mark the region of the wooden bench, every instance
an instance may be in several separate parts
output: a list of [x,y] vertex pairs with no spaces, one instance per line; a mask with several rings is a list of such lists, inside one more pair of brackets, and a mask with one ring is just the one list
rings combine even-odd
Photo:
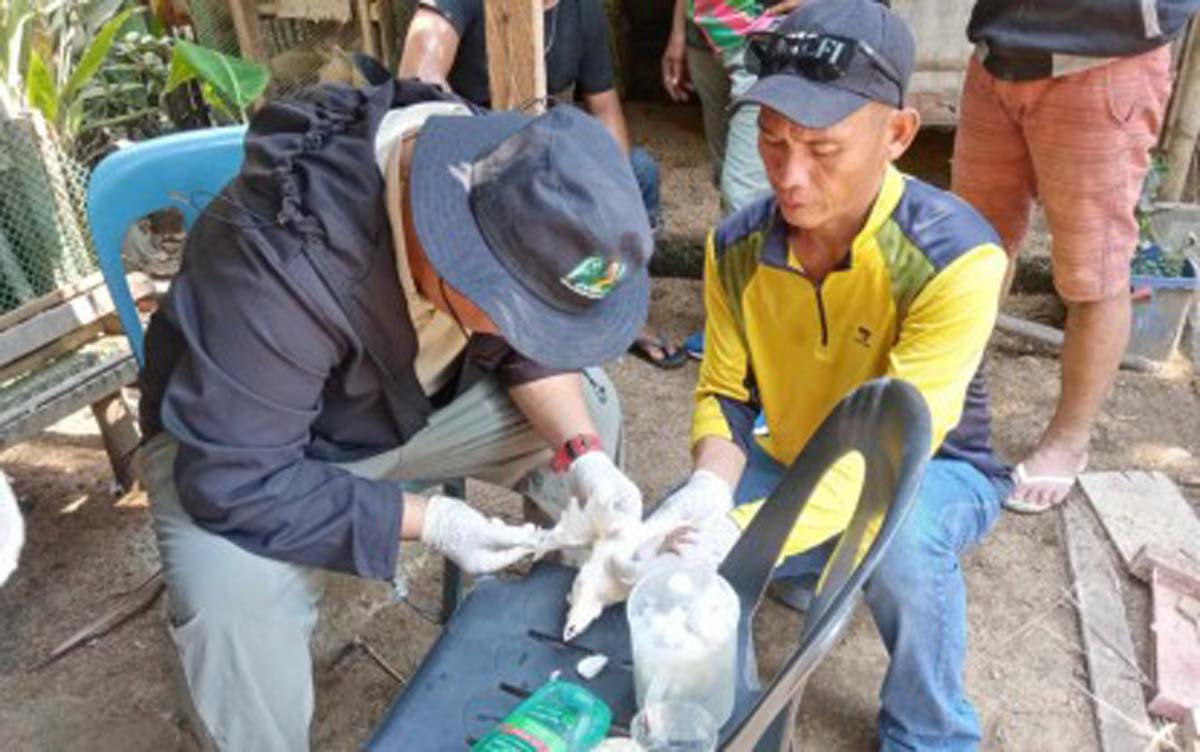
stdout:
[[[137,381],[138,366],[113,315],[114,306],[98,272],[0,316],[0,449],[25,441],[81,408],[91,406],[117,481],[125,489],[132,483],[129,461],[140,440],[136,419],[121,390]],[[143,298],[154,291],[153,281],[141,274],[129,275],[129,285],[135,298]]]

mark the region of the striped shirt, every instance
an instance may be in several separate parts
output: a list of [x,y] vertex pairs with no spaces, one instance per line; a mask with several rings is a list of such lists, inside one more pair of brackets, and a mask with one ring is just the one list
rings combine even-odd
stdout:
[[715,52],[736,47],[742,44],[745,36],[750,33],[769,29],[778,19],[773,16],[764,15],[764,4],[755,0],[687,0],[687,9],[688,15],[702,32]]

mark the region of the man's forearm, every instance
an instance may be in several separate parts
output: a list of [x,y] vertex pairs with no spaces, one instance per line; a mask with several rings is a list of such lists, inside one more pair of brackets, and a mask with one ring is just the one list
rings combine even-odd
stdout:
[[[559,447],[569,439],[580,434],[595,434],[596,430],[587,409],[583,394],[581,377],[578,372],[571,372],[525,383],[510,388],[509,394],[520,411],[527,417],[537,433],[553,448]],[[606,451],[612,452],[613,447],[605,447]]]
[[597,94],[584,96],[584,104],[589,113],[599,120],[625,153],[629,154],[630,146],[628,131],[619,98],[614,89]]
[[428,499],[419,495],[406,492],[402,494],[403,502],[400,539],[410,541],[420,539],[424,523],[424,514]]
[[672,33],[685,33],[685,8],[686,0],[675,0],[672,19]]
[[733,441],[717,436],[706,436],[697,443],[693,450],[694,470],[706,470],[715,474],[727,483],[732,490],[736,488],[743,472],[746,462],[746,455]]
[[398,68],[398,78],[414,78],[448,88],[447,77],[454,63],[459,43],[459,36],[454,27],[437,12],[426,8],[418,8],[408,30]]

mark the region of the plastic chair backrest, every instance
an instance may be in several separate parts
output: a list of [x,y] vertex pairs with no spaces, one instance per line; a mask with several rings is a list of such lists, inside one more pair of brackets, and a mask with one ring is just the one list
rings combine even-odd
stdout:
[[[787,537],[811,495],[828,469],[847,453],[858,452],[864,460],[864,482],[854,514],[825,567],[818,592],[807,613],[797,648],[754,706],[726,726],[724,750],[749,750],[765,737],[778,741],[789,738],[791,714],[786,712],[802,690],[808,676],[832,646],[853,611],[865,583],[914,504],[929,452],[930,420],[925,401],[913,386],[901,380],[877,379],[856,389],[838,404],[787,471],[721,566],[721,572],[736,590],[743,604],[744,649],[749,653],[750,622]],[[757,680],[745,673],[741,680]]]
[[95,168],[89,180],[87,192],[87,214],[102,273],[122,325],[139,365],[144,365],[142,328],[126,279],[121,257],[121,248],[128,228],[137,220],[152,212],[166,208],[179,208],[189,228],[214,195],[237,174],[243,162],[245,126],[232,126],[182,132],[137,143],[108,155]]

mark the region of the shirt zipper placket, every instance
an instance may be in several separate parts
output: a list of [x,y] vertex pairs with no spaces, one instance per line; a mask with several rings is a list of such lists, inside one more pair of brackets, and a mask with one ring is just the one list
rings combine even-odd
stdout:
[[[801,263],[797,262],[801,268],[789,270],[809,282],[814,291],[821,331],[820,347],[818,351],[819,355],[828,356],[829,340],[828,321],[822,293],[824,279],[815,282],[808,274]],[[790,247],[788,251],[790,257]]]
[[829,340],[827,316],[822,293],[823,282],[814,282],[810,279],[810,283],[813,287],[818,311],[821,330],[821,348],[823,352],[828,349]]

